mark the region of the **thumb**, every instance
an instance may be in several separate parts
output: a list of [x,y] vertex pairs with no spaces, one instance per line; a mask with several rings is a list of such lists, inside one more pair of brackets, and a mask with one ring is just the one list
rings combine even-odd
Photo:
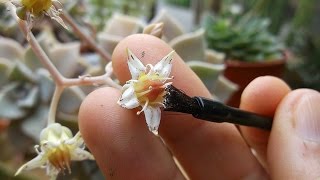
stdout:
[[277,109],[274,120],[273,128],[270,135],[268,150],[268,159],[270,175],[272,179],[320,179],[320,109],[319,111],[320,103],[320,93],[314,90],[300,89],[291,92],[283,99]]

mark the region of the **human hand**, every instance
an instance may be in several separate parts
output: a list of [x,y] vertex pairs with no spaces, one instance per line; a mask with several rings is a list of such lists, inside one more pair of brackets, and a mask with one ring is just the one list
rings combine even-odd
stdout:
[[[163,112],[159,129],[159,133],[163,140],[153,135],[148,129],[142,114],[137,116],[135,111],[122,108],[117,103],[121,91],[111,88],[101,88],[88,95],[81,106],[79,116],[80,130],[87,145],[95,157],[98,164],[107,179],[186,179],[172,157],[174,155],[190,178],[195,179],[266,179],[314,179],[320,177],[320,111],[316,109],[320,106],[320,96],[318,92],[306,89],[293,91],[281,80],[271,77],[260,77],[250,83],[243,93],[240,107],[245,110],[274,117],[272,132],[246,127],[240,127],[242,135],[234,125],[226,123],[213,123],[195,119],[190,115],[168,112]],[[137,55],[144,53],[144,57],[138,56],[144,64],[154,64],[172,50],[167,44],[155,37],[147,35],[132,35],[121,41],[114,51],[112,58],[113,62],[114,72],[122,84],[131,77],[127,66],[125,48],[129,48]],[[210,97],[210,94],[200,80],[187,66],[177,54],[173,59],[172,75],[174,76],[173,85],[184,91],[190,96],[196,96]],[[248,145],[257,152],[254,156]]]

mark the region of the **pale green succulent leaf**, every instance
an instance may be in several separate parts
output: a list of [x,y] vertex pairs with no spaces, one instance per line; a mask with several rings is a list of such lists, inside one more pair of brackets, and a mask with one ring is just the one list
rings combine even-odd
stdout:
[[174,19],[167,11],[163,9],[154,17],[150,23],[162,23],[164,24],[163,35],[166,40],[171,41],[172,39],[181,35],[184,34],[184,31],[182,27],[177,20]]
[[22,99],[18,99],[17,102],[18,106],[20,106],[22,108],[31,108],[35,106],[38,101],[39,97],[39,88],[37,86],[33,86],[29,91],[27,95],[23,98]]
[[169,44],[179,55],[184,61],[199,60],[204,61],[205,59],[205,48],[206,50],[205,44],[204,33],[204,29],[201,29],[195,32],[185,34],[172,39]]
[[23,57],[24,50],[22,46],[17,42],[11,39],[7,38],[0,37],[0,56],[1,58],[5,58],[12,61],[20,59],[24,58]]
[[13,81],[23,81],[34,82],[34,84],[37,80],[37,78],[36,76],[33,72],[33,71],[29,69],[26,65],[19,61],[15,61],[15,63],[9,75],[9,79]]
[[222,75],[220,75],[217,80],[213,87],[212,91],[209,92],[213,92],[215,96],[219,98],[220,101],[225,102],[239,89],[239,86],[236,84],[232,82]]
[[225,68],[225,65],[223,64],[213,64],[205,62],[195,61],[191,61],[187,63],[192,70],[193,70],[206,86],[209,90],[212,90],[214,84],[219,76]]
[[10,60],[4,58],[0,58],[0,90],[8,81],[9,79],[8,75],[9,77],[9,72],[12,67],[13,63],[9,61]]
[[17,101],[15,97],[14,98],[14,94],[19,85],[18,83],[11,83],[3,87],[0,93],[0,118],[4,118],[10,120],[15,120],[20,119],[27,115],[27,111],[28,112],[25,108],[20,107],[17,103]]
[[40,99],[43,104],[49,104],[53,95],[55,87],[55,85],[53,81],[50,76],[49,72],[45,69],[40,68],[37,72],[36,71],[38,78],[38,84],[40,92]]
[[37,56],[35,54],[31,48],[32,47],[28,47],[26,50],[25,54],[24,55],[24,63],[33,71],[34,71],[42,67],[43,67]]
[[83,100],[85,96],[85,95],[82,90],[78,87],[72,87],[65,89],[66,90],[62,93],[58,106],[58,112],[61,112],[67,114],[77,114],[81,103]]
[[39,142],[39,139],[41,131],[46,127],[48,117],[49,107],[45,105],[39,105],[35,112],[34,112],[24,120],[21,126],[23,132],[28,136],[32,138],[37,142]]
[[78,61],[80,57],[80,45],[79,41],[74,43],[69,43],[56,45],[52,48],[51,48],[49,52],[49,56],[54,65],[55,65],[61,74],[66,77],[69,78],[73,77],[76,73],[78,68]]

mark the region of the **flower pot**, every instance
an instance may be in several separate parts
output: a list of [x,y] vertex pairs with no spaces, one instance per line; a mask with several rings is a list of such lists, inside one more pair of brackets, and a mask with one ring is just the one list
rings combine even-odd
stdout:
[[282,77],[284,71],[286,59],[286,57],[282,58],[284,59],[271,61],[263,62],[246,62],[235,60],[228,60],[225,62],[226,66],[226,70],[224,72],[225,77],[226,77],[231,81],[239,85],[239,90],[233,94],[227,102],[228,105],[235,107],[239,107],[240,103],[241,95],[245,87],[253,80],[257,77],[262,76],[269,75],[278,77]]

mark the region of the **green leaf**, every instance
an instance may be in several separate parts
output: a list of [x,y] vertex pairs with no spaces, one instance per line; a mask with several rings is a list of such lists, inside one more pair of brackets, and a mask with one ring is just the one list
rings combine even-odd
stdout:
[[85,95],[79,87],[72,87],[65,89],[60,99],[58,106],[58,112],[62,112],[66,114],[72,114],[70,115],[77,114],[81,103],[83,100],[85,96]]
[[239,87],[238,86],[238,85],[232,82],[226,78],[222,75],[218,77],[218,79],[214,85],[214,86],[211,92],[213,92],[214,95],[217,96],[220,101],[225,102],[230,98],[233,93],[237,91]]
[[45,104],[49,104],[53,95],[54,91],[55,85],[53,81],[50,77],[50,76],[49,72],[45,69],[42,69],[42,68],[37,71],[38,79],[39,79],[38,84],[40,91],[40,98],[42,103]]
[[34,82],[34,84],[37,80],[37,77],[35,75],[26,65],[19,61],[16,61],[9,75],[9,79],[13,81],[25,81]]
[[172,40],[169,44],[179,55],[184,61],[198,60],[203,61],[205,60],[205,46],[204,31],[205,30],[201,29],[197,31],[192,33],[188,33],[177,37]]
[[190,68],[194,71],[206,86],[209,90],[212,90],[214,84],[221,73],[225,68],[225,65],[223,64],[213,64],[205,62],[195,61],[190,61],[186,64],[188,64]]
[[166,11],[167,10],[162,10],[161,12],[156,15],[150,23],[160,23],[160,22],[164,23],[163,36],[169,41],[176,37],[180,36],[180,35],[184,34],[184,31],[180,24],[173,19]]
[[50,58],[53,63],[57,68],[62,75],[68,78],[74,77],[76,74],[78,67],[78,61],[80,57],[80,44],[79,42],[75,42],[73,43],[57,44],[50,49],[49,54]]
[[27,135],[32,138],[37,142],[39,142],[39,139],[41,131],[46,127],[48,117],[49,107],[45,105],[39,105],[34,113],[27,117],[23,122],[21,127],[23,132]]
[[0,37],[0,56],[1,58],[5,58],[12,61],[20,59],[22,59],[24,51],[23,47],[17,42],[11,39],[7,38]]
[[34,71],[42,67],[43,67],[37,56],[35,54],[31,48],[32,47],[28,47],[26,50],[24,57],[24,63],[33,71]]
[[14,96],[16,92],[17,93],[16,89],[20,88],[18,83],[11,83],[3,87],[3,88],[0,93],[0,118],[5,118],[11,120],[21,119],[22,117],[26,116],[28,111],[24,108],[22,108],[17,104],[17,100]]
[[34,107],[34,105],[38,102],[39,96],[39,88],[37,86],[33,86],[26,96],[22,99],[18,99],[17,102],[18,106],[20,106],[22,108],[30,108]]
[[8,60],[4,58],[0,58],[0,90],[8,81],[9,70],[13,67],[12,66],[13,63]]

